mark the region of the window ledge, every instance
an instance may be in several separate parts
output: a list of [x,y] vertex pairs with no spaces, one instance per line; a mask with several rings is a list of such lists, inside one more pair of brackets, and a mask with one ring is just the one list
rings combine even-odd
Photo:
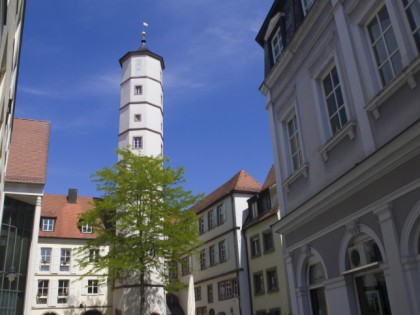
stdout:
[[418,57],[395,78],[388,84],[374,97],[368,103],[364,108],[369,112],[371,112],[373,116],[376,120],[380,118],[380,114],[379,109],[395,92],[405,84],[407,84],[412,91],[417,85],[415,78],[416,73],[420,71],[420,57]]
[[347,137],[352,141],[355,137],[355,123],[353,122],[348,122],[348,123],[344,125],[344,127],[325,143],[321,148],[319,152],[320,152],[325,163],[328,161],[328,152],[332,150],[337,144]]
[[282,185],[285,189],[287,193],[289,192],[289,188],[292,183],[302,176],[305,178],[309,177],[308,176],[308,170],[309,166],[308,163],[305,163],[296,170],[287,178],[283,181]]

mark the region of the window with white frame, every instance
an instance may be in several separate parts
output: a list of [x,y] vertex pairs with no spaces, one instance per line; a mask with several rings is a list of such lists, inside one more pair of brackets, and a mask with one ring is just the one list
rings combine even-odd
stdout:
[[70,270],[71,254],[71,249],[66,248],[62,248],[61,250],[60,263],[60,271],[68,271]]
[[182,269],[181,267],[182,272],[182,276],[184,276],[190,274],[190,269],[191,271],[190,264],[190,259],[187,255],[187,257],[182,258]]
[[51,253],[52,249],[50,248],[41,248],[40,253],[40,271],[48,271],[50,270],[51,260]]
[[217,208],[217,224],[219,225],[223,224],[225,220],[224,213],[223,205],[219,205]]
[[379,74],[383,85],[387,84],[401,71],[403,67],[400,53],[393,29],[386,6],[383,6],[375,15],[373,19],[368,23],[367,27],[370,41]]
[[90,294],[98,294],[99,292],[99,281],[97,280],[88,280],[87,293]]
[[209,247],[209,254],[210,266],[214,266],[216,263],[216,255],[215,246],[213,245]]
[[314,0],[301,0],[303,9],[305,16],[308,13],[311,8],[313,4]]
[[133,149],[141,149],[142,147],[142,137],[133,137],[133,146],[132,144]]
[[204,270],[206,267],[206,253],[205,249],[204,249],[200,251],[200,266],[201,270]]
[[207,286],[207,297],[208,303],[212,303],[213,301],[213,288],[212,284],[211,284]]
[[250,241],[251,253],[251,257],[255,257],[260,255],[261,253],[260,246],[260,242],[259,235],[254,235],[256,236],[251,237]]
[[66,304],[68,300],[69,292],[69,280],[59,280],[58,283],[58,290],[57,303],[60,304]]
[[134,114],[134,121],[136,122],[140,122],[142,119],[142,115],[140,114]]
[[201,287],[196,287],[194,288],[195,300],[197,301],[201,300]]
[[205,220],[204,216],[201,216],[199,219],[199,233],[200,235],[204,233],[205,231]]
[[49,232],[54,231],[55,219],[53,218],[42,218],[42,225],[41,227],[42,231],[47,231]]
[[208,228],[209,230],[214,228],[216,226],[215,222],[214,213],[213,209],[208,212]]
[[221,263],[226,261],[227,259],[227,249],[226,240],[222,240],[224,241],[219,242],[219,260]]
[[281,28],[279,27],[276,31],[271,41],[271,45],[274,63],[277,61],[281,54],[283,50],[283,45],[281,32]]
[[88,223],[85,223],[81,225],[81,232],[84,234],[89,234],[93,233],[93,226]]
[[38,280],[38,284],[37,297],[36,302],[37,300],[37,304],[47,304],[48,296],[48,294],[49,280]]
[[413,36],[417,46],[417,48],[420,52],[420,0],[402,0],[407,16]]
[[303,164],[303,154],[301,142],[300,137],[300,132],[296,114],[294,112],[286,122],[286,129],[289,147],[292,170],[295,171],[299,169]]
[[268,292],[273,291],[275,291],[279,289],[278,284],[277,273],[276,268],[271,268],[266,271],[267,286],[267,290]]
[[238,296],[238,283],[237,279],[233,279],[233,280],[224,281],[218,283],[218,292],[219,300],[223,300],[231,298]]
[[254,281],[254,294],[256,295],[263,294],[264,292],[264,282],[263,273],[261,272],[256,272],[258,273],[254,273],[253,277]]
[[99,249],[90,249],[89,252],[89,262],[97,262],[99,257]]
[[327,108],[329,123],[331,130],[333,136],[336,133],[347,123],[348,119],[339,77],[337,72],[337,68],[334,64],[329,71],[322,80],[322,83],[325,101]]
[[143,93],[143,89],[142,85],[136,85],[134,88],[134,94],[137,95],[142,95]]
[[263,245],[264,253],[266,253],[270,252],[274,250],[274,245],[273,234],[271,230],[267,230],[262,233]]

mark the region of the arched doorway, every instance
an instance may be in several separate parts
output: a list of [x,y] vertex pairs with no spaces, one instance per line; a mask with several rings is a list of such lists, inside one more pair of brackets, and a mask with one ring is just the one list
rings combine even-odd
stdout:
[[96,310],[91,310],[87,311],[81,314],[86,315],[102,315],[102,313]]

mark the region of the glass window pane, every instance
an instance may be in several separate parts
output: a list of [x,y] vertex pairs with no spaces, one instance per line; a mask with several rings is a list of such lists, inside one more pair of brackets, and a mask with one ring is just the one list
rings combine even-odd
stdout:
[[330,121],[333,134],[335,134],[340,128],[340,124],[339,119],[337,114],[332,117],[331,117]]
[[378,17],[383,31],[390,25],[390,21],[388,13],[386,7],[383,8],[383,9],[378,12]]
[[329,94],[330,94],[333,88],[332,83],[330,76],[329,74],[323,81],[324,90],[326,98]]
[[391,54],[396,50],[398,49],[397,43],[393,32],[392,28],[391,28],[386,31],[384,35],[386,43],[387,49],[388,47],[388,52]]
[[379,25],[377,21],[376,16],[375,18],[368,26],[369,33],[371,41],[372,42],[374,42],[380,37],[381,31],[379,27]]
[[334,95],[332,95],[326,99],[327,103],[327,104],[329,116],[332,116],[337,110],[336,102],[335,99]]
[[398,52],[392,56],[391,60],[393,67],[395,75],[396,74],[398,74],[402,69],[403,68],[400,53]]
[[393,75],[389,62],[388,62],[383,65],[384,66],[380,69],[380,73],[381,77],[383,83],[386,84],[392,80],[393,79]]
[[344,107],[341,108],[339,113],[340,113],[341,126],[342,126],[347,123],[347,117],[346,112]]
[[375,45],[373,48],[374,48],[375,57],[377,62],[378,67],[379,66],[383,64],[387,58],[388,56],[383,39],[380,39]]
[[420,26],[420,2],[416,1],[414,1],[414,2],[409,8],[407,11],[407,14],[410,25],[412,30],[414,30]]
[[336,91],[336,96],[337,106],[339,107],[343,105],[344,103],[343,96],[341,90],[341,88],[338,88]]

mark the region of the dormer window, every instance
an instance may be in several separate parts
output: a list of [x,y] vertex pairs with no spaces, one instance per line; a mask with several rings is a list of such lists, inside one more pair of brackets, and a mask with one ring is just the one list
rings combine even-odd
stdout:
[[276,31],[272,39],[271,44],[273,56],[274,63],[277,62],[277,61],[281,54],[283,50],[283,45],[281,32],[281,28],[279,27]]
[[55,218],[42,218],[41,225],[41,230],[49,232],[54,231],[55,222]]
[[81,232],[84,234],[89,234],[93,233],[93,229],[92,225],[88,224],[90,223],[86,223],[82,225],[81,226]]

